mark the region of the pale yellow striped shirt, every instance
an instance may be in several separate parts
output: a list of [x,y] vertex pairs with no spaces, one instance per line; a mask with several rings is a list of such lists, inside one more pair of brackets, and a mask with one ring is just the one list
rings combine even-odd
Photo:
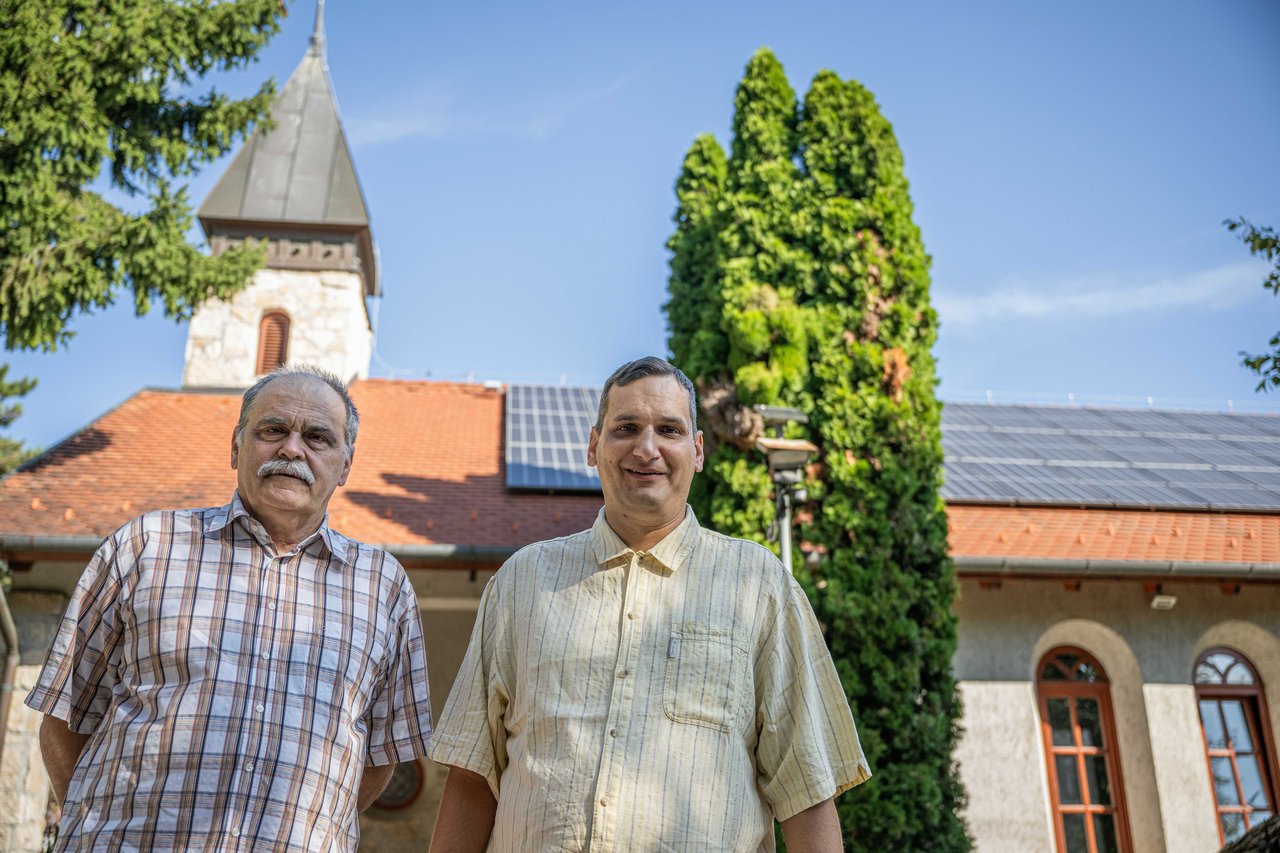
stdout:
[[870,777],[847,701],[806,596],[772,553],[756,544],[703,530],[690,510],[683,523],[647,553],[631,551],[608,526],[602,511],[590,531],[527,546],[511,558],[485,589],[468,651],[434,736],[433,759],[484,775],[499,802],[490,851],[772,851],[773,825]]

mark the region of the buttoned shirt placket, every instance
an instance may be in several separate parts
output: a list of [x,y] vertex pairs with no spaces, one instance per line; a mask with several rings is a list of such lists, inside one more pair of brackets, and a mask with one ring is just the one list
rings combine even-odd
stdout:
[[643,621],[639,602],[643,600],[643,589],[648,583],[646,563],[654,563],[653,557],[645,552],[626,551],[623,556],[629,556],[623,593],[617,617],[620,623],[619,645],[603,745],[593,802],[593,816],[588,850],[598,853],[612,849],[617,837],[615,822],[622,795],[622,779],[626,766],[626,735],[633,718],[636,684],[635,674],[639,659]]
[[279,555],[260,538],[257,531],[251,531],[254,559],[253,570],[247,573],[245,624],[251,627],[242,640],[249,645],[240,649],[241,671],[245,678],[247,706],[241,733],[245,746],[239,753],[247,757],[247,762],[236,770],[229,796],[233,805],[228,816],[227,834],[239,843],[242,836],[253,837],[256,828],[243,825],[249,803],[259,801],[263,775],[258,772],[264,759],[263,750],[267,742],[267,719],[276,709],[270,699],[275,680],[276,632],[283,569],[289,562],[298,560],[302,552],[315,538],[310,537],[287,554]]

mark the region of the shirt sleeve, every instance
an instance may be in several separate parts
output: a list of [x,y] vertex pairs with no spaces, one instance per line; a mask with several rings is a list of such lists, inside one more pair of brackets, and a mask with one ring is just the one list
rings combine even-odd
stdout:
[[484,777],[496,799],[499,791],[499,781],[507,763],[505,716],[510,694],[507,675],[509,658],[505,648],[505,621],[500,612],[499,574],[490,580],[482,595],[476,620],[466,654],[442,714],[431,757],[436,762],[468,770]]
[[[402,568],[395,564],[402,580],[391,643],[388,650],[381,687],[372,700],[366,719],[368,736],[365,764],[375,766],[406,762],[427,754],[430,748],[432,733],[432,717],[424,643],[416,597]],[[383,555],[386,560],[395,562],[391,555]]]
[[758,659],[756,676],[759,723],[757,758],[760,788],[780,822],[867,780],[871,774],[864,756],[848,702],[811,607],[802,589],[792,581],[773,630]]
[[122,641],[124,628],[123,603],[127,595],[126,578],[132,576],[135,562],[129,528],[123,528],[100,546],[83,572],[71,597],[37,682],[24,703],[35,711],[65,720],[72,731],[87,735],[95,731],[109,708],[123,649]]

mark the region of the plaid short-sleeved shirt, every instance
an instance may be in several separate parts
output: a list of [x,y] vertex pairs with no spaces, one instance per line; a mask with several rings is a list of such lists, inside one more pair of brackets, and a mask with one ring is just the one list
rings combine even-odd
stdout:
[[359,840],[356,795],[364,766],[409,761],[429,750],[431,723],[426,666],[416,598],[402,567],[388,553],[346,538],[325,525],[288,554],[276,555],[266,530],[246,512],[238,497],[219,508],[146,513],[105,540],[81,576],[38,682],[25,702],[35,710],[66,720],[72,730],[91,735],[73,774],[59,832],[62,849],[354,850]]
[[703,530],[690,510],[682,524],[648,552],[633,552],[609,527],[602,512],[591,530],[527,547],[512,557],[487,585],[467,654],[440,720],[431,758],[486,776],[498,802],[490,850],[499,853],[546,851],[772,851],[774,818],[785,819],[870,778],[850,709],[808,599],[772,553],[757,544]]

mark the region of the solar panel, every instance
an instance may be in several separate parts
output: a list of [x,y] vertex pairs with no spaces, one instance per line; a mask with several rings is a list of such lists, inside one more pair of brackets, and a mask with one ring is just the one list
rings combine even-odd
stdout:
[[1280,510],[1280,422],[1280,417],[1269,415],[951,403],[942,409],[946,472],[942,495],[952,501],[1209,509]]
[[598,389],[557,386],[511,385],[506,394],[505,439],[506,486],[514,490],[600,492],[600,485],[595,470],[586,465],[586,452],[590,429],[594,422],[598,397]]
[[[943,406],[944,496],[948,501],[1048,505],[1280,511],[1280,416],[969,403],[948,403]],[[512,384],[506,394],[506,485],[512,490],[599,492],[598,476],[585,462],[589,432],[596,415],[599,389]]]

